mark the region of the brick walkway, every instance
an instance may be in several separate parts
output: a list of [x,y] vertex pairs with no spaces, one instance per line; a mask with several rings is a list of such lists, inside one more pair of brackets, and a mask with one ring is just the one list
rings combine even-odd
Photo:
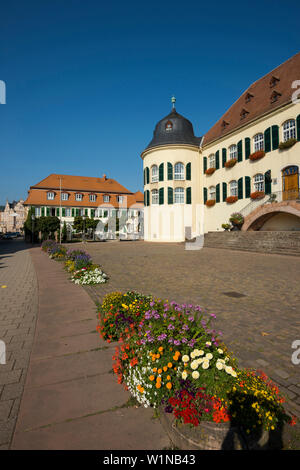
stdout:
[[198,304],[217,316],[216,327],[223,332],[224,341],[236,355],[241,366],[260,368],[270,375],[288,397],[294,413],[300,417],[300,365],[293,365],[291,359],[293,350],[291,346],[293,341],[300,338],[300,293],[299,289],[300,259],[296,257],[207,248],[197,251],[185,251],[183,244],[172,244],[148,243],[140,242],[109,242],[93,244],[85,244],[84,248],[90,253],[94,261],[100,264],[105,272],[110,276],[110,281],[105,285],[86,288],[95,301],[102,297],[103,293],[115,290],[133,290],[180,302]]
[[6,346],[6,365],[0,364],[0,449],[8,449],[10,444],[15,426],[26,377],[33,340],[37,314],[37,281],[28,247],[24,242],[19,240],[5,241],[0,240],[0,340],[4,341]]

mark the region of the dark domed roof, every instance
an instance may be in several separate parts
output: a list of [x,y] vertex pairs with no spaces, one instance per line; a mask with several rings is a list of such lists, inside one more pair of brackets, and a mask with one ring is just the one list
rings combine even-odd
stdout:
[[162,146],[170,144],[186,144],[193,145],[198,147],[202,137],[195,137],[192,123],[188,120],[176,112],[174,107],[168,115],[158,122],[155,128],[153,137],[146,149]]

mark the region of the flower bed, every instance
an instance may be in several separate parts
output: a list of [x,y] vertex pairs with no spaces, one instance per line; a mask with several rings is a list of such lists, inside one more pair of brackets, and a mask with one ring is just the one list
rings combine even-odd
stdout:
[[231,159],[225,162],[225,167],[227,168],[231,168],[237,163],[237,159],[236,158],[232,158],[234,159]]
[[238,197],[236,196],[230,196],[226,197],[226,203],[230,204],[235,203],[238,199]]
[[207,200],[205,204],[206,204],[207,207],[211,207],[215,205],[216,201],[215,199],[209,199],[211,200]]
[[71,275],[70,280],[76,284],[87,285],[93,285],[106,282],[108,278],[106,274],[102,271],[98,265],[92,263],[91,256],[83,250],[67,250],[65,246],[57,244],[54,240],[47,240],[42,243],[42,250],[48,254],[50,258],[60,261],[64,261],[64,267]]
[[216,168],[212,167],[207,169],[206,168],[205,173],[207,175],[211,175],[215,172]]
[[236,360],[221,341],[221,333],[215,330],[212,323],[215,318],[214,314],[209,315],[199,306],[187,305],[141,296],[135,293],[113,293],[106,297],[101,305],[98,329],[102,337],[109,342],[115,340],[120,341],[114,353],[114,372],[118,377],[118,383],[123,384],[142,406],[162,409],[173,416],[176,423],[196,427],[203,422],[225,423],[229,422],[243,429],[245,433],[250,435],[260,429],[269,431],[286,422],[294,425],[294,419],[286,413],[283,406],[284,400],[277,388],[263,372],[238,368]]
[[256,191],[250,194],[250,198],[254,200],[257,199],[261,199],[265,197],[265,192],[263,191]]
[[249,159],[253,161],[255,161],[264,157],[265,155],[265,151],[261,150],[255,152],[251,154],[250,153]]

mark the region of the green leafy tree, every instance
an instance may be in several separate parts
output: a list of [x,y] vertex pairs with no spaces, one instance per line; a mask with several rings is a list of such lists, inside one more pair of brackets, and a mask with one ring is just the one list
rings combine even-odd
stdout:
[[[28,212],[26,220],[24,224],[24,229],[25,237],[26,241],[31,241],[35,242],[38,241],[38,218],[35,218],[35,211],[31,206]],[[34,217],[34,220],[31,218]]]
[[60,226],[60,221],[58,217],[54,216],[47,216],[45,217],[43,216],[38,219],[37,227],[38,229],[42,234],[42,239],[44,240],[49,238],[50,239],[54,239],[55,237],[55,232],[59,230]]
[[77,232],[83,232],[84,228],[84,221],[82,216],[77,216],[74,218],[73,227]]
[[67,229],[66,222],[65,220],[63,225],[62,232],[62,242],[66,242],[67,240]]

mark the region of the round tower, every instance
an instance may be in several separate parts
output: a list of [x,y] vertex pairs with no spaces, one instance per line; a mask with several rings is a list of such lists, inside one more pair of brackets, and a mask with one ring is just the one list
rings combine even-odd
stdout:
[[180,242],[197,236],[200,232],[199,206],[200,202],[200,168],[199,149],[201,138],[195,136],[192,123],[175,110],[175,98],[172,97],[172,109],[170,113],[156,124],[151,142],[142,153],[144,176],[144,237],[145,241],[169,242]]

